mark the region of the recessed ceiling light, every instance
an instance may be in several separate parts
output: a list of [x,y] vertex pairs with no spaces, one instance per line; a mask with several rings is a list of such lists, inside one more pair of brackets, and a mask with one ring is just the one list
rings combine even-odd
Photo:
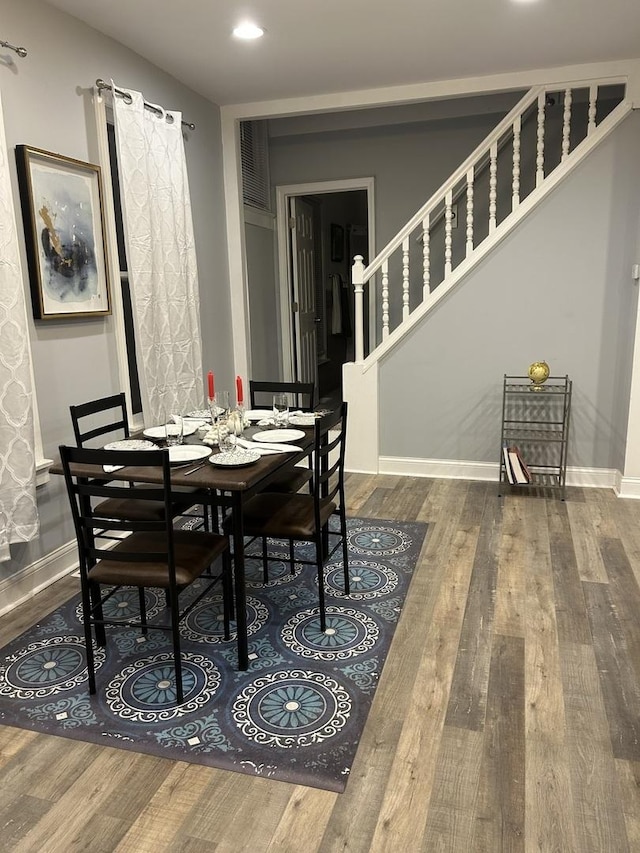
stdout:
[[237,38],[247,40],[251,40],[259,38],[263,36],[265,31],[264,29],[250,22],[244,22],[233,28],[233,35]]

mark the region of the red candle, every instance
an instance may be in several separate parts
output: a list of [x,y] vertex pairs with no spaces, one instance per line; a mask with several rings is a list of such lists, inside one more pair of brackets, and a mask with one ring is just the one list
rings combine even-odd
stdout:
[[239,406],[243,405],[243,386],[241,377],[237,375],[236,380],[237,402]]
[[212,371],[209,371],[207,376],[208,382],[208,395],[209,399],[213,399],[215,395],[214,388],[214,375]]

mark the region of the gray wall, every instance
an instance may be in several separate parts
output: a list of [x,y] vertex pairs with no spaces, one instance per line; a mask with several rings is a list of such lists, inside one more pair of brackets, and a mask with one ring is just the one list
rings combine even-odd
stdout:
[[275,136],[269,139],[271,183],[277,185],[345,179],[373,176],[375,180],[376,251],[380,250],[498,123],[504,113],[491,113],[424,122],[381,126],[287,136]]
[[275,265],[275,246],[276,236],[275,229],[245,222],[245,247],[248,287],[251,334],[251,353],[252,365],[251,378],[258,380],[273,380],[282,376],[282,368],[278,331],[280,326]]
[[437,306],[434,312],[391,352],[380,366],[381,454],[390,456],[498,462],[500,447],[501,389],[503,373],[524,375],[531,361],[546,359],[555,375],[569,374],[574,384],[568,465],[623,469],[626,428],[638,293],[630,272],[640,255],[640,160],[640,111],[636,111],[528,216],[477,269]]
[[[189,90],[124,47],[38,0],[0,0],[1,38],[28,48],[28,58],[22,59],[0,48],[0,82],[9,155],[16,144],[26,144],[82,160],[97,161],[91,88],[97,77],[113,78],[119,85],[141,90],[148,100],[181,110],[186,120],[195,122],[198,128],[189,135],[186,146],[201,289],[204,366],[218,371],[221,381],[231,387],[232,372],[230,305],[223,195],[219,108]],[[112,318],[106,319],[31,322],[30,331],[45,456],[56,458],[58,444],[73,441],[68,405],[119,391]],[[61,478],[53,475],[49,484],[37,490],[42,534],[36,542],[12,547],[12,561],[0,565],[0,580],[71,540],[72,532]],[[14,158],[10,156],[19,235],[22,231]],[[22,257],[26,293],[28,293],[26,257],[23,246]]]

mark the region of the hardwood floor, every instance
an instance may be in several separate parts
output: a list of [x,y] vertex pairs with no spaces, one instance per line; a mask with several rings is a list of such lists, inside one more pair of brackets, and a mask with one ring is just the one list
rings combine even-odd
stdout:
[[[263,851],[377,853],[540,851],[619,853],[640,851],[640,502],[619,500],[611,491],[568,489],[566,502],[518,493],[498,499],[496,483],[349,475],[347,487],[350,515],[429,521],[429,532],[344,795],[340,795],[13,729],[0,726],[0,851],[90,851],[259,853]],[[3,644],[69,596],[78,582],[66,578],[1,620]]]

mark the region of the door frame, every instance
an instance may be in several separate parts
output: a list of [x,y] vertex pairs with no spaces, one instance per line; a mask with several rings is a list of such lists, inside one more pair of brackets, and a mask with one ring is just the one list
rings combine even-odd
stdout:
[[[296,375],[297,366],[294,362],[294,346],[293,317],[291,299],[292,288],[290,243],[289,236],[289,199],[296,196],[317,195],[358,190],[364,190],[367,194],[367,215],[369,254],[370,261],[375,255],[374,177],[359,178],[276,186],[276,219],[279,287],[277,293],[280,322],[279,336],[281,348],[283,381],[293,381]],[[376,328],[375,305],[375,294],[370,288],[369,297],[369,320],[370,330]]]

